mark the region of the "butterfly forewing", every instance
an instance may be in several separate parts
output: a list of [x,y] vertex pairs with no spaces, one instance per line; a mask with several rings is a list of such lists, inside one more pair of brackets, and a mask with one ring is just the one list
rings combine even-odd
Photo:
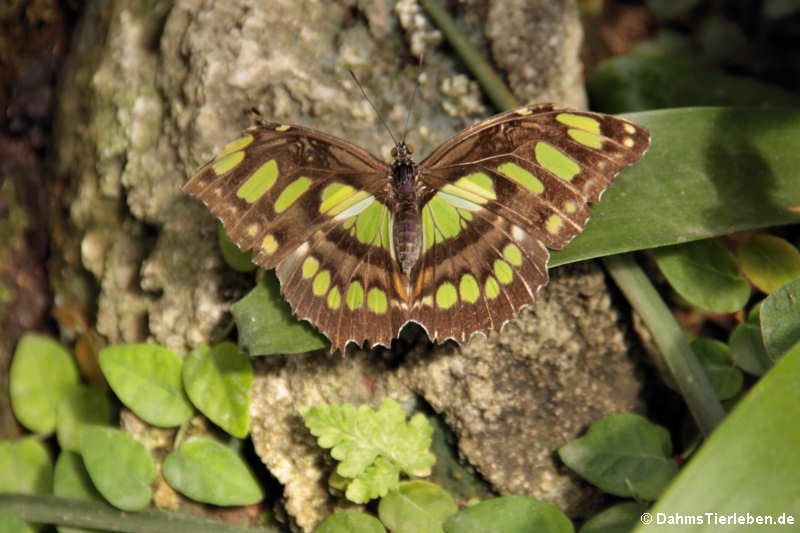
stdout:
[[284,294],[298,317],[307,319],[332,340],[332,350],[343,349],[349,341],[388,345],[408,321],[420,322],[433,340],[468,340],[473,333],[498,330],[524,306],[533,303],[538,290],[547,280],[548,248],[561,248],[582,230],[590,215],[587,202],[597,201],[619,171],[639,159],[649,145],[649,134],[640,126],[616,117],[552,107],[546,103],[503,113],[464,130],[441,145],[417,167],[416,184],[420,228],[419,259],[410,271],[404,272],[397,259],[392,238],[392,221],[402,207],[393,188],[393,167],[346,141],[306,128],[263,122],[249,129],[188,182],[183,189],[204,201],[225,225],[227,233],[243,250],[254,249],[254,261],[264,268],[275,268]]

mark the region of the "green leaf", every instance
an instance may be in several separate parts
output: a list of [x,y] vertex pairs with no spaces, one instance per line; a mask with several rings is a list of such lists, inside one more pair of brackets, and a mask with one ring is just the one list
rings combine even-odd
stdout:
[[0,531],[7,533],[33,533],[33,530],[23,521],[7,511],[0,511]]
[[101,350],[99,357],[100,367],[109,384],[122,403],[149,424],[160,427],[171,427],[180,425],[192,416],[193,410],[183,391],[181,375],[182,360],[173,352],[160,346],[151,344],[131,344],[112,346]]
[[14,441],[4,440],[0,442],[0,493],[50,493],[52,489],[53,468],[52,461],[47,450],[41,442],[33,437],[27,437]]
[[667,527],[656,524],[637,527],[636,533],[663,532],[667,529],[697,533],[716,533],[720,531],[767,531],[792,530],[791,526],[723,525],[713,519],[733,515],[745,518],[747,513],[756,516],[771,516],[776,520],[780,517],[793,516],[796,524],[800,509],[797,490],[800,461],[797,445],[800,439],[800,388],[797,383],[800,372],[800,346],[795,346],[737,403],[735,408],[710,436],[684,467],[650,512],[656,518],[660,516],[707,517],[706,513],[715,513],[702,525]]
[[[755,112],[756,108],[773,107],[797,107],[800,100],[797,95],[773,85],[763,83],[747,77],[730,75],[709,67],[707,63],[685,56],[657,56],[642,54],[629,54],[604,61],[595,67],[587,79],[587,90],[594,109],[614,113],[695,106],[752,106]],[[721,133],[723,139],[742,138],[739,132],[729,130]],[[694,138],[694,130],[690,127],[683,132],[692,132],[692,135],[684,135],[687,141]],[[751,136],[755,131],[743,136]]]
[[770,294],[789,282],[800,277],[800,253],[797,248],[782,238],[766,234],[755,234],[737,248],[737,255],[744,274],[758,289],[765,293]]
[[85,466],[94,485],[107,501],[119,509],[130,511],[143,509],[149,504],[152,494],[150,486],[156,475],[156,467],[146,448],[131,436],[117,429],[100,426],[85,426],[81,434],[81,453]]
[[654,249],[653,254],[661,271],[674,289],[691,304],[702,309],[718,313],[731,313],[742,309],[749,299],[750,293],[749,282],[739,275],[739,269],[732,253],[715,241],[708,239],[685,244]]
[[252,261],[252,250],[247,252],[242,252],[239,248],[226,234],[222,222],[218,220],[217,227],[217,234],[220,251],[227,265],[237,272],[247,273],[254,270],[258,267]]
[[385,533],[386,531],[380,521],[372,516],[361,512],[347,510],[335,512],[324,520],[314,531],[314,533]]
[[[81,458],[76,452],[63,451],[59,456],[56,462],[54,474],[54,484],[53,491],[54,495],[65,498],[94,501],[103,501],[102,497],[92,483]],[[92,530],[62,526],[58,526],[59,533],[97,533],[96,528]]]
[[291,312],[289,305],[280,295],[279,283],[273,272],[268,272],[264,280],[257,285],[243,298],[231,306],[231,312],[237,325],[241,343],[250,355],[260,355],[302,353],[326,347],[329,343],[326,338],[322,335],[307,322],[297,320]]
[[354,477],[351,482],[347,484],[345,495],[351,501],[358,503],[366,503],[372,499],[380,497],[386,494],[390,490],[398,486],[399,482],[399,468],[379,456],[362,473]]
[[765,349],[759,325],[748,321],[736,326],[731,334],[728,344],[735,364],[746,372],[753,375],[761,376],[773,365]]
[[394,533],[443,533],[442,522],[458,511],[458,507],[450,494],[437,485],[424,481],[401,482],[397,488],[390,491],[381,499],[378,509],[379,519]]
[[164,477],[173,488],[192,499],[200,502],[225,506],[253,504],[263,499],[264,495],[256,479],[239,456],[230,449],[211,439],[198,437],[184,442],[178,450],[171,453],[165,459],[162,470]]
[[29,430],[43,433],[53,431],[56,423],[56,411],[60,403],[67,394],[78,382],[78,371],[73,358],[67,350],[51,338],[36,333],[26,333],[17,345],[9,372],[9,384],[12,409],[19,422]]
[[671,459],[672,447],[668,432],[663,428],[651,423],[639,415],[625,413],[607,417],[594,423],[584,437],[573,440],[559,449],[559,455],[564,463],[581,476],[608,493],[624,497],[633,496],[647,500],[655,500],[677,472],[677,464]]
[[771,360],[775,361],[780,357],[800,340],[800,278],[783,286],[763,300],[760,311],[760,318],[761,330],[766,351]]
[[727,345],[717,340],[708,338],[698,338],[691,343],[691,347],[695,351],[711,382],[718,397],[722,400],[730,399],[740,393],[743,383],[743,374],[733,366],[733,357]]
[[197,348],[188,355],[183,364],[183,382],[188,396],[194,405],[213,422],[230,434],[238,438],[244,438],[249,430],[249,421],[250,393],[253,374],[252,365],[248,357],[240,352],[234,343],[224,342],[211,347],[204,345]]
[[551,504],[521,495],[511,495],[484,501],[464,509],[447,519],[443,526],[446,533],[570,533],[574,531],[571,521],[556,507]]
[[636,526],[640,523],[642,514],[648,510],[649,506],[641,503],[633,502],[624,502],[612,506],[595,515],[584,523],[578,533],[629,533]]
[[[359,479],[353,494],[363,495],[365,491],[375,497],[385,495],[385,482],[393,475],[388,470],[403,471],[412,476],[424,476],[429,474],[435,458],[428,449],[431,445],[432,427],[420,412],[406,422],[406,413],[394,400],[386,398],[377,411],[364,404],[357,409],[352,404],[336,405],[323,404],[304,409],[301,413],[310,432],[317,437],[319,446],[331,449],[331,456],[340,462],[336,471],[342,477]],[[377,487],[381,492],[375,495],[370,487]],[[378,458],[386,463],[375,463]]]
[[792,206],[800,205],[800,189],[797,185],[797,170],[800,166],[800,153],[794,141],[800,137],[800,111],[738,108],[690,108],[627,114],[626,117],[649,128],[652,138],[652,145],[641,161],[624,171],[604,195],[602,201],[592,206],[593,215],[585,230],[564,249],[552,253],[550,266],[602,256],[681,243],[758,228],[800,222],[800,214],[793,211]]
[[79,385],[72,389],[58,408],[58,415],[56,427],[58,442],[62,449],[78,452],[80,448],[79,433],[85,425],[96,424],[110,424],[114,416],[114,410],[109,397],[106,393],[97,389],[83,385]]

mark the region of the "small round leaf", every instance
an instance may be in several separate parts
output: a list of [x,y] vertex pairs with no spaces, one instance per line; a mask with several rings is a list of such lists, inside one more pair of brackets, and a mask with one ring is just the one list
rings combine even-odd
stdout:
[[379,520],[370,515],[355,511],[346,510],[334,513],[325,519],[314,531],[314,533],[385,533],[386,530]]
[[33,437],[28,437],[13,441],[5,440],[0,442],[0,493],[24,493],[28,494],[41,493],[50,493],[52,489],[53,469],[52,461],[46,448],[40,441]]
[[664,428],[651,423],[639,415],[625,413],[607,417],[594,423],[584,437],[573,440],[559,449],[559,454],[564,463],[581,476],[608,493],[625,497],[635,496],[647,500],[655,500],[678,471],[677,465],[671,457],[672,447],[669,434]]
[[131,436],[115,428],[100,426],[85,426],[81,433],[81,453],[85,466],[94,485],[107,501],[119,509],[130,511],[143,509],[149,504],[152,494],[150,486],[156,475],[156,467],[146,448]]
[[585,522],[580,529],[580,533],[625,533],[632,532],[641,521],[642,514],[648,510],[649,506],[641,503],[633,502],[624,502],[612,506],[595,515]]
[[750,296],[750,286],[746,279],[739,275],[739,268],[732,254],[725,248],[712,239],[707,239],[689,243],[654,249],[653,253],[660,270],[675,290],[691,304],[703,309],[719,313],[728,313],[737,311],[743,308]]
[[483,533],[491,531],[493,533],[570,533],[574,531],[571,521],[556,507],[551,504],[521,495],[511,495],[503,497],[490,499],[464,509],[447,519],[444,524],[444,533]]
[[56,427],[56,432],[59,444],[63,450],[79,452],[80,448],[80,432],[85,425],[92,424],[100,425],[112,423],[114,410],[109,397],[106,393],[94,388],[78,384],[65,398],[58,407],[58,415]]
[[772,363],[765,349],[760,328],[757,324],[752,323],[748,321],[740,324],[734,329],[729,338],[729,345],[735,364],[746,372],[753,375],[761,376],[771,367]]
[[195,438],[187,441],[177,450],[168,455],[164,462],[162,470],[164,477],[173,488],[196,501],[217,505],[247,505],[255,503],[263,499],[263,493],[252,473],[238,455],[228,448],[217,442],[207,438]]
[[770,294],[792,280],[800,277],[800,251],[788,241],[772,235],[764,234],[756,234],[740,245],[737,250],[737,255],[744,274],[758,289],[765,293]]
[[764,299],[761,306],[760,315],[761,330],[766,351],[773,363],[800,340],[800,279],[796,279],[777,290]]
[[253,370],[249,357],[241,353],[234,343],[224,342],[211,347],[204,345],[193,350],[184,361],[183,370],[183,381],[187,394],[194,405],[213,422],[230,434],[238,438],[244,438],[249,430],[249,409]]
[[696,354],[708,377],[718,397],[722,400],[730,399],[740,393],[743,383],[743,376],[740,370],[733,366],[733,358],[730,350],[727,345],[717,340],[708,338],[698,338],[691,343],[691,347]]
[[256,269],[257,265],[252,262],[252,251],[244,252],[229,238],[225,232],[224,225],[218,221],[217,230],[218,242],[221,254],[227,265],[237,272],[250,272]]
[[458,507],[450,494],[436,484],[424,481],[408,481],[400,484],[398,488],[390,491],[379,502],[378,513],[381,521],[394,533],[442,533],[442,524],[444,520],[458,511]]
[[55,428],[57,407],[65,396],[78,382],[78,371],[72,356],[65,348],[51,338],[38,334],[28,333],[23,336],[17,345],[10,369],[9,383],[12,408],[19,422],[28,429],[35,432],[50,432]]
[[59,456],[56,462],[54,473],[53,492],[55,496],[66,498],[98,501],[102,501],[102,497],[93,484],[85,467],[81,456],[77,453],[69,451],[63,451]]
[[100,351],[100,366],[111,387],[122,403],[149,424],[160,427],[171,427],[180,425],[192,416],[193,408],[184,394],[181,376],[182,359],[173,352],[160,346],[149,344],[114,345]]

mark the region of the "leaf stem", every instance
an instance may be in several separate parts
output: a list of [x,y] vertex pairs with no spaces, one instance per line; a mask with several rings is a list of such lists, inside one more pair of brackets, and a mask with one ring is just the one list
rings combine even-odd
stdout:
[[725,416],[725,412],[706,374],[669,309],[631,254],[620,254],[603,258],[604,265],[635,311],[638,312],[652,334],[656,344],[659,348],[697,425],[704,435],[709,435]]

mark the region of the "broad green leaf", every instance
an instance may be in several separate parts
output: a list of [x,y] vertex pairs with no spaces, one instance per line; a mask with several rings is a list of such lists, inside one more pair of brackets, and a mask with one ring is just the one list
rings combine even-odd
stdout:
[[[341,477],[359,479],[352,493],[348,492],[348,496],[382,496],[390,488],[385,485],[391,479],[397,479],[391,470],[397,472],[401,470],[412,476],[428,476],[436,458],[430,452],[432,428],[422,413],[415,414],[407,423],[406,412],[393,400],[387,397],[377,411],[364,404],[357,409],[352,404],[336,405],[319,405],[301,410],[305,424],[316,438],[320,447],[331,448],[331,456],[340,462],[336,471]],[[382,462],[375,463],[381,457]]]
[[728,344],[735,364],[746,372],[753,375],[761,376],[772,366],[772,362],[769,357],[764,346],[760,328],[758,324],[754,324],[748,321],[736,326],[730,336]]
[[162,472],[167,482],[176,490],[196,501],[222,506],[249,505],[260,501],[264,496],[259,484],[241,458],[230,449],[211,439],[198,437],[184,442],[177,451],[170,453],[164,461]]
[[743,384],[743,376],[741,371],[733,366],[733,357],[727,345],[714,339],[706,338],[698,338],[691,343],[691,347],[698,357],[708,376],[718,397],[722,400],[733,398],[740,392]]
[[100,351],[99,361],[102,371],[109,384],[124,405],[149,424],[160,427],[170,427],[180,425],[192,416],[193,410],[183,391],[181,375],[182,360],[173,352],[160,346],[151,344],[112,345]]
[[800,340],[800,279],[796,279],[780,288],[763,300],[760,311],[760,321],[763,340],[766,351],[772,361],[776,360],[780,357]]
[[[683,468],[650,512],[654,518],[672,516],[708,516],[704,513],[714,513],[711,521],[691,527],[691,533],[717,533],[721,531],[790,531],[792,526],[723,525],[712,521],[716,517],[753,515],[780,517],[793,516],[796,524],[800,511],[797,474],[800,470],[800,455],[797,444],[800,440],[800,388],[797,383],[800,372],[800,346],[795,346],[740,400],[724,421],[711,435]],[[665,532],[665,525],[654,524],[647,527],[639,525],[635,533]],[[690,529],[672,526],[667,528],[682,532]]]
[[183,365],[183,381],[186,392],[193,404],[213,422],[235,437],[244,438],[249,430],[249,422],[250,392],[253,374],[252,365],[248,357],[240,352],[234,343],[224,342],[211,347],[204,345],[193,350],[185,359]]
[[258,267],[251,261],[252,255],[252,251],[242,252],[239,248],[226,234],[222,223],[218,221],[217,228],[217,234],[219,247],[222,255],[227,265],[239,272],[251,272]]
[[130,511],[143,509],[150,503],[152,492],[149,485],[156,477],[156,467],[146,448],[131,436],[115,428],[99,426],[85,426],[81,434],[81,454],[85,466],[94,485],[107,501],[119,509]]
[[251,356],[260,355],[302,353],[326,347],[329,343],[325,337],[318,332],[307,322],[297,320],[291,312],[289,305],[280,295],[278,279],[270,272],[265,275],[265,280],[256,285],[245,297],[232,305],[231,312],[236,322],[241,343]]
[[800,110],[779,110],[736,108],[687,108],[627,114],[626,118],[637,122],[651,130],[652,145],[642,160],[623,172],[604,195],[602,201],[592,206],[593,215],[584,232],[573,240],[564,250],[552,252],[551,266],[607,255],[686,242],[753,229],[800,222],[800,214],[791,209],[800,204],[800,189],[797,185],[797,170],[800,166],[800,153],[794,141],[800,137]]
[[661,271],[674,289],[691,304],[702,309],[718,313],[731,313],[742,309],[749,299],[750,293],[749,282],[739,275],[739,268],[732,253],[715,241],[706,239],[686,244],[664,247],[653,250],[653,254]]
[[[614,113],[694,106],[750,106],[754,108],[777,107],[797,107],[800,100],[797,95],[774,85],[763,83],[747,77],[730,75],[709,67],[707,63],[681,55],[655,56],[648,54],[629,54],[604,61],[594,68],[587,80],[587,89],[594,108],[607,113]],[[723,139],[730,140],[741,136],[735,130],[728,130],[720,133]],[[696,138],[691,128],[684,130],[684,137],[688,140]]]
[[789,282],[800,277],[800,253],[797,248],[782,238],[766,234],[755,234],[737,248],[737,255],[744,274],[758,289],[765,293],[770,294]]
[[628,497],[634,496],[646,500],[655,500],[677,472],[677,465],[671,457],[672,447],[668,432],[662,427],[651,423],[639,415],[624,413],[607,417],[594,423],[584,437],[573,440],[559,449],[559,456],[568,466],[582,477],[606,492],[619,496]]
[[385,533],[386,530],[379,520],[370,515],[361,512],[345,510],[334,513],[325,519],[314,531],[314,533]]
[[4,511],[0,511],[0,530],[4,533],[33,533],[33,530],[25,522],[8,512]]
[[580,529],[578,533],[628,533],[640,523],[642,514],[648,510],[649,506],[641,503],[633,502],[624,502],[612,506],[595,515],[585,522]]
[[[69,451],[63,451],[57,459],[54,472],[54,484],[53,491],[54,495],[65,498],[95,501],[103,501],[102,497],[92,483],[79,454]],[[62,526],[58,526],[59,533],[97,533],[96,529],[92,530]]]
[[572,523],[563,512],[551,504],[521,495],[510,495],[481,502],[473,506],[468,507],[453,515],[444,522],[444,533],[570,533],[574,531]]
[[50,432],[55,428],[57,407],[67,394],[78,382],[78,373],[76,364],[68,351],[53,339],[39,334],[27,333],[20,339],[14,354],[9,373],[9,384],[12,409],[19,422],[28,429],[34,432]]
[[33,437],[26,437],[15,441],[5,440],[0,440],[0,493],[48,493],[52,490],[53,468],[52,461],[46,448],[40,441]]
[[86,424],[111,424],[114,414],[114,410],[109,397],[106,393],[97,389],[79,384],[69,393],[59,406],[56,428],[58,442],[62,449],[78,452],[80,448],[79,433]]
[[450,494],[437,485],[424,481],[402,482],[397,488],[388,492],[381,500],[378,507],[378,514],[381,521],[394,533],[443,533],[442,522],[458,511],[458,507]]

